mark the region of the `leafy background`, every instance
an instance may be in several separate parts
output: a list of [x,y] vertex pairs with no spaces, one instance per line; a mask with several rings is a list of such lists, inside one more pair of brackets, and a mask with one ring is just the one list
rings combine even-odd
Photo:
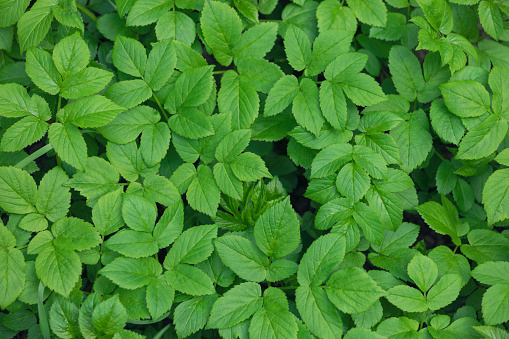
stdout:
[[350,0],[344,1],[204,0],[0,0],[0,310],[1,338],[171,338],[176,337],[235,338],[506,338],[509,315],[509,235],[505,229],[509,215],[509,152],[506,148],[509,116],[509,3],[505,0]]

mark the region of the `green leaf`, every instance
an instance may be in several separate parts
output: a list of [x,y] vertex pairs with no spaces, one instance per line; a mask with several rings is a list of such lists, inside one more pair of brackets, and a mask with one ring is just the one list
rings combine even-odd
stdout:
[[509,285],[503,284],[498,284],[491,287],[484,293],[482,301],[482,305],[483,317],[487,325],[493,325],[500,324],[508,320],[509,300]]
[[221,141],[215,151],[215,155],[216,159],[220,162],[229,162],[235,159],[248,145],[250,140],[251,132],[250,130],[238,130],[230,133],[224,138]]
[[144,78],[147,83],[155,92],[166,84],[173,72],[177,62],[176,52],[170,39],[158,43],[155,45],[149,54],[145,71]]
[[462,286],[462,279],[460,275],[456,274],[446,274],[428,291],[427,296],[427,303],[430,310],[437,310],[442,308],[448,305],[458,298],[459,293]]
[[8,117],[21,117],[33,114],[34,108],[30,98],[27,93],[23,86],[16,84],[11,83],[4,85],[0,84],[0,106],[1,116]]
[[473,80],[464,80],[460,81],[453,81],[439,86],[447,108],[454,114],[462,118],[481,116],[490,110],[490,99],[489,94],[482,84]]
[[136,259],[120,257],[114,260],[102,268],[99,273],[106,277],[122,288],[129,289],[136,289],[148,285],[151,281],[162,273],[162,267],[156,259],[152,258],[138,258]]
[[212,308],[208,322],[207,328],[226,328],[231,327],[249,318],[258,310],[262,307],[263,301],[261,297],[261,292],[260,285],[252,282],[245,282],[234,287],[229,290],[215,302]]
[[406,312],[425,312],[428,308],[425,296],[421,292],[414,288],[405,285],[401,285],[392,288],[388,290],[387,300],[402,310]]
[[344,164],[348,162],[352,159],[351,155],[353,151],[353,149],[351,145],[347,143],[341,144],[334,144],[327,147],[322,150],[317,154],[312,163],[311,168],[311,178],[320,178],[325,177],[334,173]]
[[240,277],[249,281],[260,282],[266,279],[266,269],[269,265],[269,261],[262,251],[250,241],[237,235],[225,235],[215,240],[215,246],[224,264],[227,266]]
[[118,231],[124,224],[121,211],[123,198],[122,191],[121,189],[117,189],[102,196],[93,207],[92,212],[92,220],[99,233],[104,236]]
[[20,1],[14,0],[10,0],[3,2],[0,8],[1,9],[0,13],[2,13],[0,17],[1,27],[6,27],[14,24],[18,21],[29,5],[31,1],[25,0]]
[[337,316],[337,310],[334,304],[329,300],[325,291],[320,286],[313,286],[309,287],[298,287],[295,292],[296,306],[304,322],[313,333],[321,337],[333,338],[337,336],[337,333],[342,333],[343,329],[343,325],[340,317]]
[[149,233],[131,230],[123,230],[116,233],[105,242],[106,247],[123,255],[130,258],[138,258],[147,257],[153,255],[159,251],[159,249],[153,236]]
[[501,119],[495,115],[491,115],[480,124],[468,132],[462,140],[459,146],[460,146],[456,158],[461,159],[480,159],[488,156],[495,151],[503,140],[508,130],[508,125],[507,121]]
[[137,77],[142,77],[144,73],[147,61],[146,51],[142,44],[138,41],[133,39],[121,36],[118,36],[115,42],[112,56],[114,65],[121,71],[127,74]]
[[93,325],[98,332],[108,335],[114,334],[122,330],[126,324],[127,320],[127,313],[126,309],[121,303],[118,295],[115,295],[100,303],[95,307],[93,311],[92,316]]
[[170,270],[165,272],[165,276],[168,284],[176,290],[189,295],[203,295],[214,294],[215,290],[213,284],[208,275],[207,275],[201,270],[196,267],[185,264],[178,264]]
[[37,189],[35,181],[26,171],[12,167],[0,167],[0,206],[6,211],[10,213],[24,214],[29,213],[36,212],[35,208]]
[[432,138],[430,132],[428,131],[427,118],[425,114],[421,109],[412,113],[408,122],[403,122],[391,131],[390,134],[394,139],[399,148],[400,156],[402,164],[401,168],[406,172],[410,172],[415,168],[424,162],[432,148]]
[[34,6],[22,15],[17,24],[18,41],[20,46],[20,51],[26,51],[28,48],[36,46],[44,39],[50,28],[53,17],[51,6],[48,6],[48,3],[40,3],[40,6]]
[[335,129],[342,130],[345,128],[347,120],[347,103],[343,91],[338,83],[325,80],[320,87],[320,107],[325,118]]
[[297,274],[297,278],[301,286],[306,285],[316,286],[321,285],[330,272],[341,263],[344,257],[345,249],[345,237],[339,234],[332,233],[320,237],[313,242],[308,248],[306,252],[301,259]]
[[49,126],[49,124],[34,116],[27,116],[14,124],[6,130],[2,137],[1,146],[2,151],[9,152],[18,151],[40,140],[45,135]]
[[177,113],[181,107],[189,107],[198,106],[206,102],[213,87],[214,80],[212,73],[213,66],[207,66],[203,67],[193,68],[183,72],[176,81],[175,86],[168,96],[165,103],[165,108],[171,113]]
[[218,106],[221,112],[232,111],[232,129],[239,129],[248,128],[254,121],[258,115],[259,105],[259,97],[255,90],[249,83],[240,81],[239,75],[233,71],[227,71],[223,76],[221,80],[221,88],[218,94]]
[[159,19],[155,27],[155,32],[159,41],[166,40],[172,40],[179,41],[190,46],[194,41],[196,37],[196,27],[195,23],[192,19],[182,12],[176,11],[169,11],[162,15]]
[[94,247],[100,244],[102,240],[99,234],[92,225],[78,218],[71,217],[61,219],[53,224],[51,228],[51,231],[56,239],[53,240],[53,244],[57,247],[64,248],[70,250],[83,251]]
[[236,7],[239,12],[252,21],[256,22],[257,24],[258,20],[258,9],[256,5],[252,3],[248,0],[234,0],[235,7]]
[[429,23],[435,30],[444,34],[450,33],[453,28],[453,18],[451,10],[448,3],[444,0],[433,1],[427,0],[419,0],[418,3],[422,9]]
[[292,112],[297,122],[303,127],[312,133],[316,136],[318,135],[325,121],[320,108],[319,99],[319,92],[315,83],[311,80],[307,78],[303,78],[300,83],[300,89],[293,101],[293,105]]
[[300,224],[297,216],[290,203],[290,199],[286,198],[285,200],[269,207],[265,211],[257,220],[254,227],[254,237],[259,248],[268,256],[274,259],[282,258],[295,250],[300,242]]
[[196,210],[214,217],[217,210],[220,198],[220,191],[215,182],[212,171],[207,165],[200,165],[197,170],[196,175],[191,182],[186,196],[190,205]]
[[[236,58],[253,57],[260,58],[264,58],[267,53],[272,49],[276,40],[278,27],[277,23],[269,22],[263,22],[265,23],[258,24],[250,28],[243,33],[239,41],[234,45],[233,52]],[[242,1],[247,4],[250,1]],[[238,64],[238,60],[234,61]]]
[[140,150],[143,157],[148,166],[154,166],[162,160],[166,154],[170,145],[171,133],[168,125],[162,122],[155,123],[157,124],[147,126],[143,131],[140,144]]
[[359,74],[352,74],[346,77],[341,80],[341,87],[345,93],[356,105],[365,106],[371,106],[387,99],[379,84],[370,76],[366,74],[361,73]]
[[499,66],[495,66],[490,73],[489,80],[490,87],[493,91],[493,112],[498,116],[502,116],[507,120],[509,116],[509,102],[505,98],[503,94],[507,91],[509,87],[509,83],[507,79],[508,71],[504,68]]
[[383,321],[378,327],[377,330],[378,333],[387,337],[394,336],[401,336],[416,337],[420,335],[416,332],[419,328],[419,324],[416,320],[410,319],[406,317],[393,317]]
[[185,137],[192,139],[196,139],[203,138],[207,136],[212,135],[214,131],[213,127],[208,117],[202,112],[194,108],[183,108],[179,113],[174,115],[169,119],[168,123],[172,130],[176,133]]
[[442,234],[449,235],[457,246],[461,244],[459,237],[461,235],[461,226],[458,214],[455,208],[449,200],[442,195],[442,205],[433,201],[429,201],[417,207],[417,210],[429,226],[437,233]]
[[39,253],[35,262],[35,266],[37,274],[46,287],[47,287],[67,298],[78,281],[81,273],[81,263],[78,255],[75,251],[51,245]]
[[256,154],[248,152],[245,152],[236,157],[230,164],[232,170],[235,176],[242,181],[256,181],[265,177],[270,178],[272,177],[266,167],[264,162],[261,157]]
[[359,268],[347,268],[333,273],[326,285],[326,289],[327,295],[333,304],[342,311],[346,313],[358,313],[366,310],[377,300],[386,294],[365,271]]
[[380,0],[347,0],[348,7],[354,12],[356,16],[360,21],[369,25],[380,27],[385,27],[387,19],[387,10],[385,4]]
[[489,224],[509,218],[509,169],[501,169],[496,171],[489,177],[484,186],[483,191],[483,201],[487,215]]
[[221,65],[228,66],[231,62],[234,55],[233,48],[238,43],[241,38],[242,28],[242,22],[234,9],[224,3],[216,1],[205,2],[200,21],[202,31],[206,42],[212,50],[215,58]]
[[224,193],[230,196],[235,199],[241,200],[241,196],[243,192],[243,188],[242,183],[234,174],[229,164],[222,163],[218,163],[214,165],[213,172],[215,180],[220,190]]
[[58,94],[62,85],[63,88],[62,79],[59,73],[56,66],[48,52],[36,48],[32,48],[26,52],[26,72],[35,84],[44,91],[54,95]]
[[25,286],[25,274],[26,266],[25,259],[22,252],[18,249],[14,248],[16,244],[16,240],[14,236],[7,228],[0,224],[0,246],[1,250],[0,255],[0,287],[2,292],[0,294],[0,306],[4,309],[15,301],[21,294]]
[[499,8],[495,2],[489,1],[480,1],[478,9],[479,19],[482,26],[486,32],[496,40],[498,40],[503,30],[503,22],[501,14]]
[[172,305],[174,298],[175,291],[167,282],[164,276],[161,275],[156,278],[151,280],[147,287],[146,298],[147,306],[152,317],[152,319],[158,319],[164,314],[169,311]]
[[134,230],[144,232],[151,232],[154,227],[157,215],[157,209],[155,204],[147,199],[140,196],[128,194],[124,194],[122,206],[122,215],[128,227]]
[[402,96],[409,101],[413,101],[416,100],[417,94],[423,90],[425,84],[420,64],[417,58],[408,48],[401,46],[394,46],[391,50],[389,56],[389,66],[393,81],[396,88],[400,94]]
[[268,94],[275,83],[284,75],[279,66],[264,59],[249,57],[244,57],[236,61],[237,69],[240,76],[240,81],[250,84],[256,91]]
[[94,157],[90,157],[86,161],[85,171],[74,175],[72,179],[70,179],[68,185],[77,190],[84,196],[87,198],[87,205],[93,207],[94,205],[100,197],[112,191],[116,190],[119,186],[118,182],[119,178],[119,174],[114,167],[102,158]]
[[354,13],[348,6],[343,6],[335,0],[326,0],[321,2],[316,11],[316,16],[318,20],[318,27],[320,32],[326,31],[332,29],[343,29],[350,32],[355,33],[357,28],[357,21]]
[[408,266],[408,273],[410,277],[419,288],[424,293],[428,291],[434,283],[437,278],[438,274],[438,268],[436,264],[431,259],[420,254],[416,254],[410,262]]
[[338,174],[336,181],[336,186],[339,192],[343,195],[356,201],[360,200],[367,192],[370,186],[370,179],[367,173],[363,169],[362,167],[355,163],[348,163],[342,168]]
[[308,63],[308,67],[306,71],[308,76],[312,76],[323,72],[328,65],[333,60],[339,55],[343,54],[349,51],[351,41],[353,36],[350,32],[342,30],[331,30],[329,31],[321,32],[315,40],[313,44],[313,50]]
[[473,270],[472,269],[471,275],[478,281],[483,284],[491,285],[500,284],[508,284],[509,280],[509,263],[500,261],[501,262],[487,262],[482,264],[478,266]]
[[488,230],[472,230],[467,234],[469,245],[465,244],[461,246],[461,250],[466,257],[479,263],[483,263],[489,261],[508,261],[509,240],[499,233]]
[[465,132],[465,128],[460,118],[450,112],[447,108],[443,99],[437,99],[432,102],[430,110],[430,118],[433,129],[443,140],[453,143],[458,145]]
[[254,314],[249,327],[250,338],[259,335],[265,338],[292,338],[297,336],[298,326],[294,316],[288,309],[288,302],[284,293],[284,292],[276,288],[270,287],[264,291],[263,308],[259,310]]
[[72,75],[64,80],[61,85],[60,95],[65,98],[70,99],[75,99],[94,94],[104,89],[110,82],[113,76],[111,72],[92,67],[88,67],[83,70]]
[[79,170],[84,170],[87,159],[87,147],[85,141],[78,128],[71,124],[52,123],[48,131],[48,137],[50,142],[61,159],[68,163]]
[[82,128],[94,128],[104,126],[110,122],[120,113],[126,109],[119,106],[103,96],[97,95],[93,95],[83,98],[81,98],[68,104],[57,113],[57,117],[64,123],[72,123],[72,124]]
[[49,315],[49,321],[51,328],[52,332],[56,334],[59,338],[66,337],[76,337],[80,336],[79,323],[78,324],[79,314],[79,308],[73,303],[67,300],[63,299],[57,300],[53,304],[50,310]]
[[470,279],[470,265],[467,259],[462,255],[454,252],[447,247],[443,246],[438,246],[433,249],[428,255],[438,266],[439,275],[438,276],[439,278],[446,274],[453,273],[459,274],[462,278],[462,285],[467,284]]
[[287,29],[284,39],[284,43],[287,59],[290,65],[297,71],[301,71],[305,69],[309,64],[312,58],[311,44],[308,37],[306,35],[299,27],[292,25]]
[[138,106],[120,113],[108,124],[99,128],[100,133],[110,141],[120,144],[125,144],[135,140],[138,136],[146,127],[157,123],[160,119],[160,114],[152,108],[147,106]]
[[172,9],[172,2],[165,0],[137,0],[133,5],[127,17],[127,26],[143,26],[148,25],[156,21],[165,13]]
[[137,79],[135,80],[131,80],[121,81],[111,85],[105,93],[105,97],[109,99],[118,105],[128,109],[135,107],[149,99],[152,95],[152,91],[145,81]]
[[217,236],[217,227],[210,225],[206,225],[204,226],[196,226],[187,230],[180,235],[175,242],[168,253],[164,262],[165,268],[170,269],[181,263],[190,264],[196,264],[205,260],[211,255],[214,249],[213,241]]
[[278,80],[270,90],[265,104],[264,110],[264,114],[266,117],[275,115],[282,112],[292,102],[299,92],[299,85],[298,81],[296,77],[292,75],[285,75]]
[[90,58],[90,52],[86,43],[78,33],[76,33],[61,40],[55,46],[52,57],[56,67],[61,75],[65,79],[72,75],[77,73],[83,69],[88,65]]
[[175,316],[174,314],[175,328],[178,336],[184,338],[196,332],[205,326],[209,317],[212,308],[214,303],[217,299],[217,295],[207,295],[205,296],[195,297],[183,302],[175,308]]

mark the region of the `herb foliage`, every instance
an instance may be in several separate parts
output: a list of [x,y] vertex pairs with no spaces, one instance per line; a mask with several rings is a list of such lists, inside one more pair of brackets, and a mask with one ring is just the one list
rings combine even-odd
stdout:
[[0,0],[0,337],[41,338],[333,338],[507,338],[509,315],[509,204],[509,4],[502,0],[291,0]]

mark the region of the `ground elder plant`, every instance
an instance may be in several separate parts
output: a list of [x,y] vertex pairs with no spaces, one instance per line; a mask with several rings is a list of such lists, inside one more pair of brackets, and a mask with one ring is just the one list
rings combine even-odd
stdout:
[[508,338],[509,304],[509,142],[509,3],[504,0],[214,0],[0,0],[0,338],[283,338],[448,338]]

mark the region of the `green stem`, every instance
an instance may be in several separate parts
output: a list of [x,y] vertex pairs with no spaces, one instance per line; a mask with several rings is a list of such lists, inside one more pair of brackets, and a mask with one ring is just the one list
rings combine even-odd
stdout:
[[23,246],[17,247],[15,248],[19,250],[27,248],[29,246],[27,245],[25,245]]
[[220,74],[224,74],[227,70],[221,70],[219,71],[214,71],[213,74],[216,75]]
[[40,282],[38,290],[38,304],[39,324],[41,332],[41,333],[44,339],[50,339],[50,332],[48,323],[48,319],[46,311],[44,307],[44,292],[45,288],[44,283]]
[[80,10],[91,19],[95,22],[96,20],[97,22],[97,18],[90,10],[83,6],[78,3],[76,3],[77,8]]
[[153,338],[154,339],[158,339],[162,338],[162,337],[166,331],[170,328],[170,324],[167,325],[156,334]]
[[153,324],[161,321],[169,316],[170,312],[167,312],[160,317],[156,319],[144,320],[128,319],[127,322],[128,323],[132,324],[141,325]]
[[442,161],[446,160],[435,148],[434,150],[435,154],[442,160],[444,160]]
[[281,286],[283,287],[278,287],[279,289],[286,290],[296,289],[300,286]]
[[164,109],[161,104],[159,100],[155,94],[153,93],[152,97],[153,97],[158,106],[166,121],[170,120],[169,119],[169,117]]
[[422,329],[422,326],[424,322],[425,312],[422,312],[421,320],[419,326],[419,330]]
[[28,156],[15,165],[14,167],[22,169],[23,168],[32,161],[47,153],[49,151],[53,149],[53,146],[50,144],[48,144],[43,147]]

